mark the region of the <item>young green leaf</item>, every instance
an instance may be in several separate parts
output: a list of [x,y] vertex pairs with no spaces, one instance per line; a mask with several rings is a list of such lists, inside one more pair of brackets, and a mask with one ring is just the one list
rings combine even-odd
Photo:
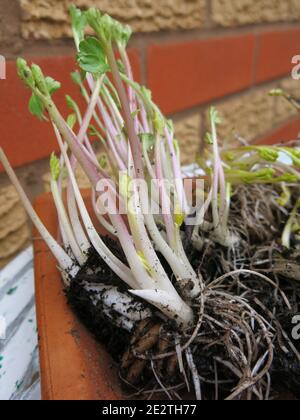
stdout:
[[117,21],[114,21],[113,32],[113,40],[117,43],[123,48],[127,48],[126,47],[132,35],[132,28],[128,25],[124,25]]
[[153,126],[157,133],[162,134],[164,133],[165,124],[165,120],[162,116],[161,113],[155,110],[154,109],[152,121],[153,125]]
[[78,8],[76,6],[72,5],[69,10],[71,18],[72,23],[72,27],[76,44],[79,45],[79,44],[84,38],[84,34],[85,28],[87,24],[87,21],[85,12],[83,12]]
[[30,88],[34,88],[35,85],[31,69],[25,60],[21,58],[18,58],[17,61],[17,72],[22,81]]
[[95,37],[90,37],[81,42],[79,48],[79,52],[77,56],[78,63],[81,69],[85,71],[93,74],[99,76],[107,72],[109,69],[104,51],[99,41]]
[[[60,88],[61,84],[50,77],[47,77],[42,80],[43,75],[41,69],[37,66],[35,66],[33,72],[33,76],[39,89],[43,89],[42,93],[46,96],[51,96]],[[42,99],[38,95],[37,93],[33,92],[29,102],[29,111],[35,116],[41,120],[45,118],[44,113],[45,107]]]
[[102,20],[101,22],[102,17],[101,13],[98,9],[94,8],[91,8],[87,10],[86,15],[87,22],[90,26],[96,33],[97,35],[101,37],[102,35]]
[[257,147],[256,149],[261,159],[271,162],[275,162],[277,161],[279,157],[279,153],[275,148],[271,147],[259,146],[261,147]]
[[269,93],[270,96],[285,96],[286,94],[282,89],[276,88],[278,89],[272,89]]
[[124,65],[122,61],[119,58],[117,61],[117,64],[119,72],[120,73],[125,75],[126,74],[126,70]]
[[205,140],[206,144],[211,145],[213,144],[213,140],[212,135],[210,132],[207,132],[205,136]]
[[71,114],[67,117],[67,123],[70,128],[73,129],[76,124],[77,120],[76,114],[73,113]]
[[210,118],[212,122],[216,125],[217,125],[221,124],[222,120],[219,113],[215,107],[211,107],[210,110]]
[[290,189],[283,183],[282,184],[282,192],[280,196],[277,200],[277,202],[280,206],[285,207],[289,204],[292,194]]
[[185,218],[185,216],[181,210],[180,204],[176,203],[174,214],[175,223],[179,229],[183,225]]
[[55,80],[51,77],[47,77],[45,78],[47,89],[51,97],[57,90],[59,90],[61,86],[60,82],[59,82]]
[[180,147],[179,142],[175,137],[173,140],[173,144],[176,155],[179,156],[180,154]]
[[82,82],[81,76],[79,72],[80,71],[76,71],[71,73],[71,78],[74,83],[79,86],[81,86]]
[[106,169],[108,165],[108,159],[106,155],[101,155],[99,158],[99,164],[102,169]]
[[34,93],[33,92],[29,101],[29,110],[31,114],[35,116],[41,120],[43,119],[44,110],[45,108],[43,103],[39,97]]
[[150,133],[143,133],[139,135],[139,136],[144,148],[148,151],[149,150],[153,147],[154,147],[155,143],[155,138],[154,134]]
[[50,167],[52,178],[56,181],[57,181],[60,175],[61,168],[60,167],[60,162],[55,153],[52,153],[50,159]]

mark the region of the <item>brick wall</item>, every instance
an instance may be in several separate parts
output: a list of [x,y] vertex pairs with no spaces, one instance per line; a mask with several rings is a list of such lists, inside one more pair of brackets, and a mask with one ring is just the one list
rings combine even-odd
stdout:
[[[0,81],[0,112],[1,143],[17,170],[32,198],[43,190],[43,173],[47,172],[47,157],[55,146],[51,129],[47,124],[36,121],[27,111],[28,93],[15,75],[15,58],[19,55],[31,58],[46,68],[48,73],[62,81],[63,89],[57,96],[59,107],[64,108],[64,92],[77,96],[68,74],[74,67],[73,55],[74,51],[68,19],[68,6],[73,3],[82,7],[97,6],[121,20],[132,25],[136,32],[130,44],[130,54],[136,77],[151,88],[155,99],[165,113],[174,118],[178,138],[183,146],[183,162],[188,163],[193,161],[207,127],[207,109],[212,104],[216,104],[224,117],[224,123],[221,129],[221,137],[230,139],[237,133],[248,140],[272,142],[294,138],[300,130],[300,119],[289,104],[270,98],[267,94],[270,89],[281,86],[300,97],[300,82],[293,81],[290,76],[292,56],[300,54],[300,0],[70,0],[0,0],[0,53],[8,58],[7,81]],[[0,173],[0,189],[7,186],[6,177]],[[1,234],[0,230],[0,262],[1,258]],[[0,212],[0,224],[4,216]],[[17,236],[19,227],[15,231]]]

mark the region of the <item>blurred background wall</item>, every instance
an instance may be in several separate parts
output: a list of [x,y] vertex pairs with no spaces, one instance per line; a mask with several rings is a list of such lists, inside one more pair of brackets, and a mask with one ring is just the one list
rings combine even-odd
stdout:
[[[135,31],[130,47],[130,55],[136,78],[153,90],[154,98],[166,114],[174,118],[178,138],[182,146],[184,164],[194,162],[207,126],[207,108],[214,103],[225,117],[221,129],[222,139],[229,139],[238,134],[248,140],[272,142],[295,138],[300,129],[300,121],[291,106],[268,96],[268,91],[275,87],[283,87],[300,97],[300,83],[291,79],[292,57],[300,54],[300,0],[48,0],[0,0],[0,53],[7,58],[7,79],[0,81],[0,143],[14,165],[31,198],[42,192],[47,185],[48,157],[55,147],[51,126],[33,118],[27,110],[29,93],[16,76],[15,59],[21,55],[42,65],[46,72],[62,82],[62,90],[56,96],[60,109],[65,110],[64,93],[70,93],[79,100],[78,92],[71,83],[69,74],[75,67],[73,58],[74,52],[68,16],[68,7],[73,3],[80,7],[95,6],[132,26]],[[14,192],[0,168],[0,266],[4,264],[29,241],[30,235],[25,215]]]

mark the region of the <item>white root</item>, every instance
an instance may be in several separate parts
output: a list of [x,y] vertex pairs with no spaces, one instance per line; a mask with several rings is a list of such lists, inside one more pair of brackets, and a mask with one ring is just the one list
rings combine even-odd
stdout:
[[112,311],[117,313],[128,320],[133,322],[137,322],[151,317],[152,313],[150,309],[145,307],[142,303],[135,301],[133,297],[126,293],[119,292],[118,288],[113,286],[109,286],[102,284],[92,284],[86,283],[84,286],[85,290],[93,294],[92,299],[94,304],[97,305],[100,301],[108,308]]
[[192,375],[195,391],[197,401],[198,400],[202,400],[201,384],[197,368],[194,362],[192,352],[190,348],[190,347],[185,351],[187,361],[190,371]]

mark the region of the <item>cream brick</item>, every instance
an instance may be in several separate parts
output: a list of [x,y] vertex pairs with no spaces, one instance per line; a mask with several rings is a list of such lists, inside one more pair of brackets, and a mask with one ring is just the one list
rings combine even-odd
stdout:
[[74,0],[71,2],[67,0],[20,0],[23,17],[22,33],[25,38],[48,39],[55,39],[59,38],[70,37],[71,33],[68,14],[69,5],[73,3],[80,7],[84,8],[92,6],[99,7],[102,11],[110,14],[123,22],[131,25],[135,31],[148,32],[163,30],[184,29],[189,29],[200,28],[205,24],[206,18],[206,0],[95,0]]
[[175,135],[180,144],[181,152],[181,159],[183,165],[194,163],[196,155],[200,148],[201,132],[201,119],[199,114],[197,114],[187,117],[175,122],[174,126],[175,130]]
[[4,187],[0,189],[0,218],[1,218],[8,212],[19,202],[19,198],[15,189],[13,186],[7,186],[9,187]]
[[26,213],[21,204],[18,203],[8,212],[3,215],[0,219],[0,240],[4,239],[6,237],[12,232],[14,232],[20,228],[27,221],[27,217]]
[[[212,0],[212,18],[214,22],[222,26],[227,27],[237,26],[257,23],[286,21],[292,19],[292,14],[289,0],[216,0]],[[294,0],[296,7],[298,0]]]
[[[236,134],[247,140],[251,140],[261,135],[271,129],[275,121],[274,111],[275,107],[275,98],[271,98],[268,94],[269,90],[265,89],[243,94],[231,99],[226,100],[217,106],[216,107],[222,117],[222,123],[218,128],[220,140],[233,140]],[[209,119],[207,115],[206,126],[209,127]]]
[[0,262],[2,259],[6,259],[13,255],[20,250],[23,249],[24,245],[27,244],[30,238],[30,231],[29,227],[27,223],[25,223],[16,231],[11,233],[6,237],[0,241]]
[[295,20],[300,20],[300,1],[298,0],[290,0],[291,4],[291,10],[292,18]]

